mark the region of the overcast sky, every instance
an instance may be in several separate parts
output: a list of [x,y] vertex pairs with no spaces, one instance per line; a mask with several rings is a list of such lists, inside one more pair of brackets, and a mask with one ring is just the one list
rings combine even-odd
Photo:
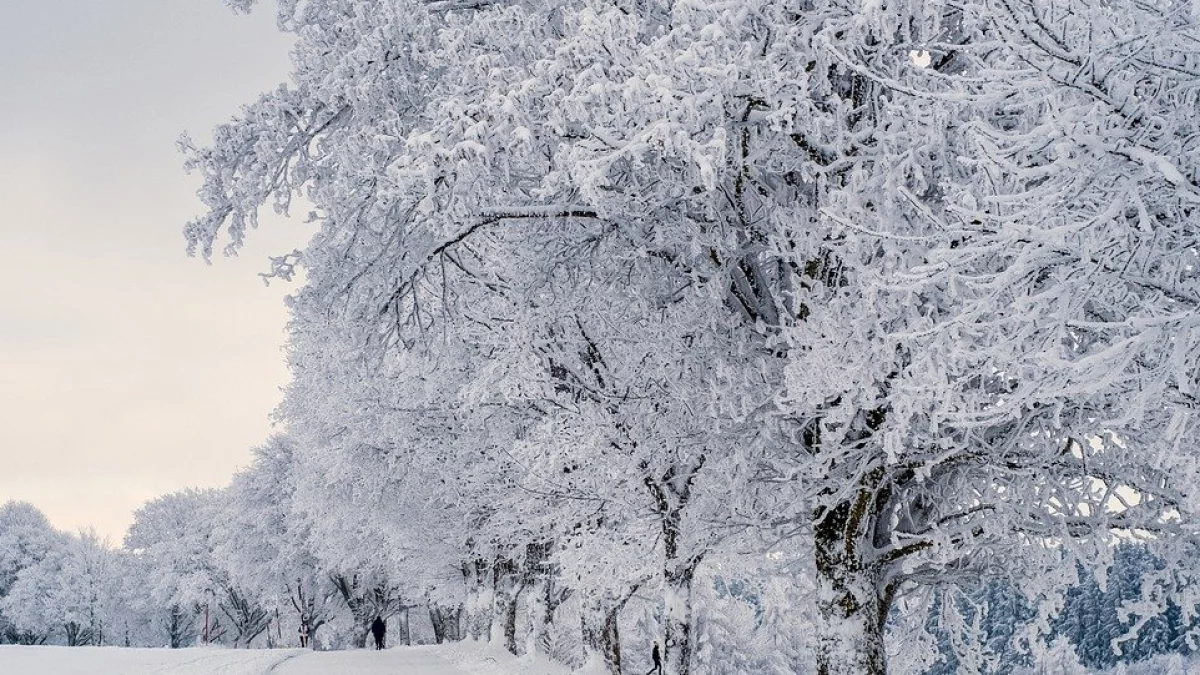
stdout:
[[282,359],[285,285],[264,286],[255,274],[267,268],[266,256],[290,250],[304,239],[304,226],[267,218],[239,259],[216,258],[212,267],[184,255],[183,224],[201,210],[194,193],[199,179],[184,174],[174,142],[185,129],[199,142],[248,101],[287,78],[289,39],[275,30],[269,3],[249,17],[231,14],[220,0],[45,0],[5,3],[0,34],[0,500],[28,500],[44,511],[57,527],[73,530],[89,524],[118,544],[135,508],[149,498],[190,486],[222,486],[272,430],[268,418],[288,377]]

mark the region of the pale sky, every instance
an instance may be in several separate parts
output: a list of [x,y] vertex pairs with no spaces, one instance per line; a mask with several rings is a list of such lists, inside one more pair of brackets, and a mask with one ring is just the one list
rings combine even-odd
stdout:
[[255,273],[267,269],[267,255],[289,251],[305,239],[305,226],[269,218],[238,259],[218,258],[212,266],[185,256],[182,226],[202,209],[194,194],[199,179],[185,174],[174,142],[185,129],[199,142],[258,94],[287,79],[289,39],[275,30],[271,2],[248,17],[232,14],[220,0],[33,0],[3,3],[0,36],[0,503],[12,498],[33,502],[60,528],[72,530],[91,525],[118,545],[136,507],[149,498],[190,486],[222,486],[272,430],[268,418],[288,377],[283,361],[286,284],[265,287]]

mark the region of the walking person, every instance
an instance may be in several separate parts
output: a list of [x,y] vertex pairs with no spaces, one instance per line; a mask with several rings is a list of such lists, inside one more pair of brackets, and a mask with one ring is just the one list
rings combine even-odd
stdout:
[[307,648],[309,639],[309,630],[307,618],[302,618],[299,629],[299,639],[301,648]]
[[663,675],[663,671],[660,648],[658,642],[656,641],[653,646],[652,651],[652,659],[653,667],[648,675],[652,674],[657,675]]
[[372,623],[370,629],[375,641],[375,646],[378,651],[384,649],[386,630],[386,625],[380,616],[377,616]]

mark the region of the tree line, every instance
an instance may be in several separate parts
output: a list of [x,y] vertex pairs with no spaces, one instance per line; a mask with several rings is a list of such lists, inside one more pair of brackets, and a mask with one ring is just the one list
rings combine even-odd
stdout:
[[[182,648],[203,645],[249,648],[308,647],[315,649],[364,648],[373,618],[379,616],[392,625],[393,645],[444,643],[469,639],[498,641],[517,653],[537,652],[583,667],[586,654],[582,634],[569,626],[586,612],[550,570],[523,569],[520,586],[540,585],[538,596],[525,600],[520,617],[507,618],[475,601],[471,610],[491,612],[484,618],[467,611],[469,571],[433,584],[424,567],[439,564],[427,558],[348,571],[340,557],[324,557],[294,529],[279,526],[277,517],[300,518],[280,496],[289,494],[287,476],[273,473],[268,446],[257,450],[255,464],[222,490],[189,490],[157,498],[141,508],[121,547],[116,549],[87,530],[75,536],[57,531],[30,503],[8,502],[0,507],[0,644]],[[991,580],[966,593],[940,595],[919,614],[933,651],[906,664],[906,672],[942,675],[967,672],[994,675],[1023,675],[1038,665],[1097,672],[1166,655],[1189,655],[1195,651],[1189,639],[1197,624],[1167,597],[1158,606],[1145,604],[1144,581],[1151,584],[1164,563],[1142,546],[1128,543],[1115,547],[1113,564],[1103,580],[1081,567],[1048,631],[1038,633],[1036,607],[1014,586]],[[810,644],[779,646],[797,627],[770,616],[804,597],[797,589],[784,590],[787,573],[783,568],[725,564],[698,583],[697,673],[811,671]],[[618,620],[635,629],[613,645],[628,672],[640,672],[649,654],[627,654],[629,644],[645,648],[649,624],[662,619],[649,593],[631,596],[608,627],[610,640],[619,638]],[[273,499],[251,489],[251,484],[272,486]],[[890,624],[899,631],[907,620],[897,611]],[[1172,662],[1158,660],[1150,666],[1164,672]],[[509,621],[519,642],[508,641]]]

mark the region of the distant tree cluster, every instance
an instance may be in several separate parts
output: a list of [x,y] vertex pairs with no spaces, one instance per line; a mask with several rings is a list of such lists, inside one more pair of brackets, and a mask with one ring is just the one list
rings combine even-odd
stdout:
[[[148,505],[140,518],[167,524],[130,532],[132,548],[184,567],[159,596],[195,608],[199,588],[229,609],[221,624],[234,644],[253,640],[263,618],[246,599],[276,593],[320,635],[324,598],[338,597],[358,637],[370,615],[424,602],[439,636],[468,635],[617,674],[646,672],[657,652],[666,675],[737,672],[872,675],[932,667],[947,643],[964,664],[986,649],[983,613],[960,604],[1001,587],[1020,589],[1020,631],[994,634],[1037,658],[1056,629],[1082,568],[1105,589],[1119,541],[1137,541],[1154,560],[1120,624],[1178,611],[1174,626],[1195,626],[1200,450],[1196,443],[1200,342],[1200,37],[1194,3],[1123,0],[738,0],[279,0],[279,25],[296,36],[292,81],[248,104],[205,145],[182,139],[206,212],[185,228],[192,253],[237,252],[264,205],[286,212],[298,197],[311,207],[312,241],[274,261],[268,277],[305,279],[289,300],[291,382],[278,414],[286,429],[229,488],[229,515],[181,532],[151,514],[193,494]],[[1079,635],[1086,660],[1100,659]]]
[[[236,500],[248,477],[240,475],[233,485],[221,490],[189,490],[155,499],[139,510],[121,548],[114,548],[89,531],[74,535],[55,531],[42,514],[29,504],[9,501],[0,510],[0,643],[135,646],[176,648],[208,644],[241,647],[297,646],[302,631],[316,648],[364,647],[370,623],[377,615],[387,620],[428,605],[424,596],[403,604],[398,584],[368,566],[347,572],[341,561],[322,565],[313,556],[311,543],[298,536],[267,529],[272,523],[261,513],[288,507],[286,503],[257,501],[251,507]],[[400,644],[411,642],[404,630],[400,630]]]

